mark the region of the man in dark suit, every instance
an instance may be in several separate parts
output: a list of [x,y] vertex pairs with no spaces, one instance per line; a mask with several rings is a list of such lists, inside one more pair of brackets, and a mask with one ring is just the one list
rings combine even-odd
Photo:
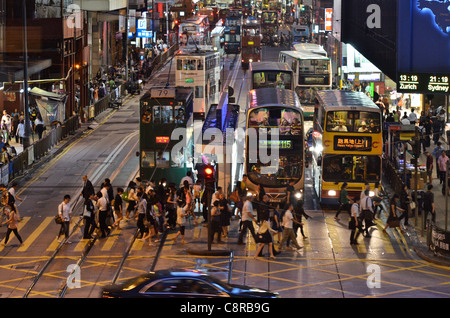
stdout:
[[91,182],[88,178],[87,175],[83,175],[83,182],[84,182],[82,191],[80,195],[81,196],[86,200],[90,198],[91,195],[95,195],[95,191],[93,186]]

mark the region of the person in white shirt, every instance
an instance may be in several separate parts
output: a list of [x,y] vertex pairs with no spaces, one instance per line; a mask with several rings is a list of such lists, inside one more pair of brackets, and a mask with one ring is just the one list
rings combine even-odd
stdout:
[[365,191],[368,190],[370,191],[370,184],[367,182],[365,182],[365,189],[361,191],[360,196],[360,200],[362,201],[365,197]]
[[177,241],[178,236],[181,236],[181,241],[182,245],[187,243],[184,239],[185,234],[185,230],[186,218],[187,214],[183,206],[182,207],[183,203],[184,202],[178,201],[177,212],[177,218],[176,222],[179,228],[179,229],[176,235],[173,239],[174,245]]
[[[358,244],[357,239],[362,232],[362,225],[360,221],[360,208],[359,204],[360,202],[360,198],[356,197],[353,204],[351,208],[351,218],[350,222],[349,227],[351,230],[350,240],[350,244]],[[357,228],[358,232],[356,233]]]
[[241,245],[245,243],[243,243],[243,238],[246,234],[248,228],[256,243],[257,239],[254,228],[253,223],[253,222],[258,223],[253,215],[253,204],[252,206],[253,197],[251,195],[244,198],[244,202],[242,212],[242,219],[241,217],[242,227],[241,232],[239,236],[237,244]]
[[293,210],[293,205],[289,203],[288,209],[286,210],[282,219],[283,232],[282,239],[280,243],[280,250],[283,250],[283,245],[287,240],[289,237],[298,251],[302,248],[298,243],[295,234],[293,230],[293,224],[294,222],[299,224],[300,225],[304,225],[294,219],[292,212]]
[[184,186],[184,182],[185,180],[188,181],[190,188],[192,188],[194,184],[193,181],[192,176],[192,172],[190,171],[188,171],[186,175],[186,176],[181,179],[179,187],[182,188]]
[[108,205],[107,196],[103,196],[102,192],[100,190],[97,194],[98,199],[97,203],[99,220],[99,224],[102,235],[101,238],[103,238],[109,235],[110,230],[106,224],[106,220],[108,211]]
[[62,220],[60,231],[57,238],[58,241],[61,242],[60,237],[63,233],[64,234],[66,242],[66,243],[70,244],[71,243],[68,239],[69,235],[69,230],[71,211],[70,201],[71,197],[68,194],[64,196],[63,202],[59,204],[58,209],[58,213]]
[[364,227],[365,237],[371,237],[369,234],[368,229],[372,226],[374,225],[372,221],[373,219],[373,209],[372,200],[369,195],[369,190],[365,190],[364,193],[364,199],[360,199],[360,210],[361,210],[360,214],[361,222],[364,221]]
[[414,124],[414,126],[417,122],[417,115],[414,111],[414,108],[411,108],[411,112],[408,117],[408,118],[410,122],[410,124]]

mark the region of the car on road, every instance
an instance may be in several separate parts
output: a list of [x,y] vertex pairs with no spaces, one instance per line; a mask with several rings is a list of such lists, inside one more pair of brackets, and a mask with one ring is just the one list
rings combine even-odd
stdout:
[[226,297],[251,298],[279,298],[278,293],[258,288],[240,285],[228,284],[204,272],[195,270],[177,269],[170,269],[151,272],[129,279],[119,284],[113,284],[103,287],[102,294],[102,298],[222,298]]

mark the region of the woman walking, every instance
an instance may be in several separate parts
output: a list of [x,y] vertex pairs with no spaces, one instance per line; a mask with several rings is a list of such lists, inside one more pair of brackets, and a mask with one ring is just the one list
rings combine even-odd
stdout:
[[269,248],[270,255],[270,259],[275,259],[275,257],[273,251],[273,241],[271,232],[276,234],[276,231],[271,228],[268,221],[267,220],[263,220],[257,234],[258,242],[258,248],[255,254],[254,259],[258,259],[257,258],[266,244],[268,244]]
[[21,245],[22,247],[23,243],[21,236],[19,235],[17,227],[18,223],[15,210],[11,210],[9,213],[9,217],[7,221],[3,222],[2,225],[7,224],[8,224],[8,226],[6,234],[4,243],[1,245],[6,246],[8,242],[9,238],[11,232],[13,232],[18,239],[20,243],[20,247]]

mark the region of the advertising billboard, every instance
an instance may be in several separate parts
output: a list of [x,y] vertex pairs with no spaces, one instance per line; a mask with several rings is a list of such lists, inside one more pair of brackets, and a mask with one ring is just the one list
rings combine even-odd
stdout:
[[397,84],[399,92],[412,93],[441,94],[450,94],[450,88],[450,2],[447,0],[403,0],[398,2],[397,49]]

